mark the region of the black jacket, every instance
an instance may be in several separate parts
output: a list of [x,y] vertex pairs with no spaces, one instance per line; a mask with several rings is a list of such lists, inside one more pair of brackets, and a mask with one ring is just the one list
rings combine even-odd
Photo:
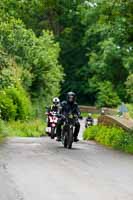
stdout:
[[68,101],[63,101],[61,104],[61,114],[66,115],[70,113],[75,114],[78,116],[81,116],[81,113],[77,103],[76,102],[72,103],[66,102]]
[[86,118],[86,123],[88,121],[93,122],[93,118],[89,116]]

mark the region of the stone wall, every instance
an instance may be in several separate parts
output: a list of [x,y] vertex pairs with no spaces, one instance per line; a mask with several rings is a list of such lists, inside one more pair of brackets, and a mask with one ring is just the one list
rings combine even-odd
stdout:
[[129,131],[133,130],[133,126],[132,121],[130,125],[128,120],[128,123],[125,118],[125,120],[123,119],[121,119],[117,117],[107,115],[103,115],[99,117],[98,120],[98,124],[101,124],[109,126],[115,126],[113,125],[123,128],[125,130]]
[[[80,105],[80,108],[81,112],[86,112],[97,113],[101,113],[101,109],[94,106],[84,106]],[[117,111],[114,109],[103,107],[105,108],[102,108],[105,112],[106,115],[112,115],[116,114]]]

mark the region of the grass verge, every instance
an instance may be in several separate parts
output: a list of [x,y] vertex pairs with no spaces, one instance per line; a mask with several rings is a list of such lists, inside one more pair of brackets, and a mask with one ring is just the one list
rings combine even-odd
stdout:
[[110,147],[114,149],[121,150],[128,153],[132,153],[133,155],[133,135],[132,131],[131,133],[126,132],[122,129],[117,127],[109,127],[102,125],[96,125],[98,126],[93,126],[86,129],[83,136],[84,140],[94,140],[106,146]]
[[43,120],[39,119],[34,119],[36,120],[28,121],[15,121],[5,122],[1,120],[0,121],[0,140],[4,137],[8,136],[12,136],[29,137],[39,137],[45,135],[45,130],[46,124]]

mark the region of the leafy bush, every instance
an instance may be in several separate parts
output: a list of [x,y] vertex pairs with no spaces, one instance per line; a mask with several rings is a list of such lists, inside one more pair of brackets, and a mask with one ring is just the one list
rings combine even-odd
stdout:
[[115,149],[122,150],[129,153],[133,153],[133,135],[131,132],[130,134],[126,132],[122,129],[117,127],[109,127],[102,125],[96,125],[98,126],[93,126],[86,129],[83,136],[85,140],[95,140],[100,143],[106,146],[107,146],[111,147]]
[[133,133],[132,132],[129,134],[125,134],[123,148],[123,150],[128,153],[133,153]]
[[117,106],[120,102],[120,100],[117,94],[113,89],[113,87],[111,83],[112,82],[106,81],[102,83],[101,83],[99,87],[99,90],[97,98],[97,103],[96,101],[97,106],[102,107],[106,106],[109,107],[113,107]]
[[124,140],[124,131],[122,129],[114,127],[110,128],[102,126],[99,130],[95,138],[96,140],[97,141],[101,143],[101,144],[105,144],[106,146],[110,146],[116,149],[120,149],[122,148],[122,144]]
[[14,58],[13,57],[13,56],[7,54],[7,53],[1,46],[0,44],[0,90],[1,90],[5,88],[12,87],[16,87],[17,85],[21,83],[21,77],[22,75],[23,77],[22,70],[19,65],[18,66]]
[[99,127],[100,126],[92,126],[92,127],[85,129],[84,135],[83,136],[84,140],[93,140],[95,137],[98,131]]
[[4,90],[3,90],[1,91],[0,92],[0,112],[1,112],[0,114],[2,119],[4,120],[15,119],[16,114],[17,110],[16,105],[14,104],[12,99],[8,96]]
[[133,103],[133,73],[129,75],[125,84],[126,84],[126,89],[128,98],[128,102],[129,102]]
[[44,130],[46,125],[43,120],[35,119],[37,120],[29,121],[23,121],[25,122],[21,121],[13,121],[9,123],[8,124],[10,131],[10,136],[14,136],[29,137],[37,137],[41,136],[45,134],[45,130]]
[[130,117],[133,118],[133,104],[126,104],[126,106],[127,106]]
[[0,139],[4,137],[5,135],[6,137],[8,133],[8,129],[4,121],[0,120]]
[[11,120],[16,119],[14,120],[21,119],[28,119],[31,114],[31,105],[30,101],[25,92],[22,88],[7,88],[9,89],[1,90],[0,93],[0,104],[1,118],[4,120]]
[[5,90],[7,95],[11,98],[9,99],[12,99],[13,103],[16,107],[16,114],[15,119],[28,119],[31,114],[32,110],[31,112],[31,103],[25,91],[21,88],[9,88]]
[[[61,66],[58,61],[60,50],[59,43],[55,42],[54,35],[49,31],[43,31],[41,35],[38,38],[35,34],[31,29],[26,29],[24,23],[20,19],[10,18],[10,16],[8,20],[3,20],[0,25],[0,42],[4,49],[14,57],[19,67],[22,68],[22,72],[21,81],[24,87],[30,92],[31,96],[36,98],[41,97],[50,100],[54,97],[58,95],[60,91],[60,82],[63,76],[63,71]],[[8,76],[7,70],[5,78]]]

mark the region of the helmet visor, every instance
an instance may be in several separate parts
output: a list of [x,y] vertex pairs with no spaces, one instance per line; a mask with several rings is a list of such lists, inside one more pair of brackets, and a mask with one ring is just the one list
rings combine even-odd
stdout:
[[58,105],[59,103],[60,102],[56,101],[52,103],[55,105]]
[[74,97],[75,96],[72,95],[68,96],[68,100],[69,102],[73,102],[74,101]]

